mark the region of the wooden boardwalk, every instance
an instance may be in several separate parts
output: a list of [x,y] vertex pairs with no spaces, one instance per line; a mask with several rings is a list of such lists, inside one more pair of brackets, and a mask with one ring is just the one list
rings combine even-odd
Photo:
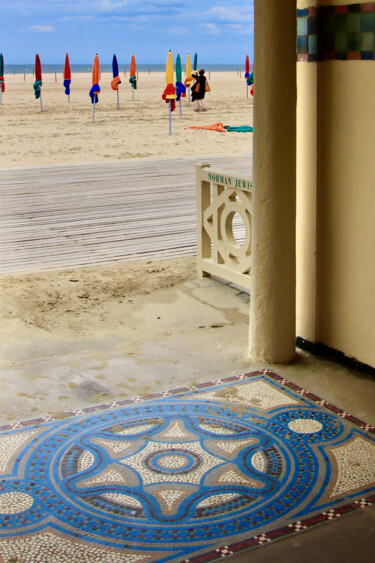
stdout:
[[[195,165],[203,158],[180,158],[176,159],[134,160],[115,163],[102,163],[6,169],[0,170],[0,273],[16,273],[122,262],[142,258],[163,258],[196,254],[195,212]],[[214,169],[234,174],[251,174],[251,159],[250,155],[237,157],[212,157],[203,159]]]

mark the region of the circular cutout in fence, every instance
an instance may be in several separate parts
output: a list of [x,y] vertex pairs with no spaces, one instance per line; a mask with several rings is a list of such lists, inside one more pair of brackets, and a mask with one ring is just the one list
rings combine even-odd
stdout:
[[221,232],[223,240],[228,249],[228,253],[238,258],[245,258],[250,256],[251,250],[251,214],[245,209],[241,203],[242,202],[235,202],[227,203],[222,211],[221,220]]

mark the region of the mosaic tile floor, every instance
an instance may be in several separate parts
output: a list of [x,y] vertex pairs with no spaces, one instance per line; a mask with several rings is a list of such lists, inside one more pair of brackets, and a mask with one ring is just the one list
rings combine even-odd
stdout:
[[213,561],[334,519],[375,502],[375,429],[267,370],[156,395],[85,409],[58,419],[48,418],[0,427],[0,561],[30,563],[88,562],[93,563],[200,562]]

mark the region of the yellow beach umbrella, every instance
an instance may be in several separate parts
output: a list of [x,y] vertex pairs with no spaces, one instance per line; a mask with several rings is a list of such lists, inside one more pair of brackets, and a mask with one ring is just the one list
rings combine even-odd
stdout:
[[[166,84],[174,84],[174,75],[173,60],[173,56],[171,50],[170,50],[168,54],[166,66]],[[168,97],[167,95],[167,99],[170,99],[169,95]]]
[[173,57],[171,49],[168,54],[166,66],[166,87],[162,95],[162,99],[164,99],[169,105],[169,135],[171,135],[171,114],[173,110],[174,112],[175,106],[175,101],[177,96],[174,84],[174,78]]
[[185,75],[186,73],[185,85],[188,89],[188,104],[190,107],[190,87],[193,81],[193,79],[191,75],[191,62],[190,55],[188,52],[186,62],[186,68]]

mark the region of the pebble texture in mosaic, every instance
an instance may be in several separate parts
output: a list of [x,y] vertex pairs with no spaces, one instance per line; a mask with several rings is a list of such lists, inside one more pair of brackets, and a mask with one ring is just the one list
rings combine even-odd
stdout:
[[265,545],[277,537],[302,531],[317,523],[333,520],[346,512],[369,505],[375,500],[375,438],[374,429],[274,374],[263,371],[168,393],[79,411],[63,418],[9,425],[0,429],[0,560],[53,563],[88,561],[92,563],[142,562],[213,561],[254,546]]

